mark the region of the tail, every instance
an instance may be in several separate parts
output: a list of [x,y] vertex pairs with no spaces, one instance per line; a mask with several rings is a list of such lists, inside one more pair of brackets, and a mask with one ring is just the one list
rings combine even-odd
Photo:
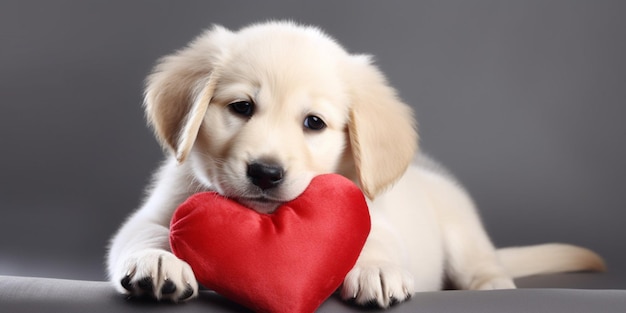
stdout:
[[579,271],[596,271],[601,272],[606,271],[606,266],[603,260],[599,255],[588,249],[568,244],[551,243],[531,246],[503,248],[497,250],[497,254],[503,266],[513,278],[542,274]]

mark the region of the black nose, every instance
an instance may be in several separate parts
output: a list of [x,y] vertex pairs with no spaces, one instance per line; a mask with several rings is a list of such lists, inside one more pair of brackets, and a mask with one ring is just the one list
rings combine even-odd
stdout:
[[251,182],[255,185],[259,187],[264,190],[276,187],[283,181],[284,174],[284,170],[282,167],[275,164],[258,162],[253,162],[248,165],[247,171],[247,175]]

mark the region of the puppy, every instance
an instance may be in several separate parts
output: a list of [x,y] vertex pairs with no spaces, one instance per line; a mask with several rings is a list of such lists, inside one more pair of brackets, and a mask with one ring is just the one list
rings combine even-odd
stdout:
[[440,290],[446,278],[459,289],[490,289],[515,288],[513,277],[561,271],[604,270],[603,260],[591,251],[570,245],[554,244],[496,250],[482,226],[473,202],[460,184],[439,163],[417,152],[418,135],[410,107],[401,101],[368,56],[348,54],[339,44],[318,29],[287,22],[270,22],[250,26],[235,32],[216,26],[203,33],[183,49],[161,59],[147,79],[145,94],[145,108],[148,121],[169,156],[156,173],[148,196],[143,204],[122,226],[112,240],[107,259],[109,278],[120,292],[134,296],[144,295],[177,302],[198,296],[198,286],[190,266],[170,253],[168,240],[170,219],[176,207],[193,193],[212,190],[263,213],[271,213],[281,204],[300,195],[314,176],[326,173],[338,173],[354,181],[369,199],[372,229],[361,255],[341,287],[341,298],[361,304],[375,304],[383,308],[405,300],[415,292]]

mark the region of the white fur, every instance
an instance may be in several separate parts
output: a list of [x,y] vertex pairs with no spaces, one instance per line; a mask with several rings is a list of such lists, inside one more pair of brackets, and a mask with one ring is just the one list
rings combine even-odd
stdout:
[[[346,176],[356,182],[368,197],[372,219],[372,230],[357,264],[345,279],[341,292],[343,298],[361,304],[374,303],[382,308],[405,300],[415,292],[440,290],[446,276],[459,289],[488,289],[515,288],[511,274],[531,274],[563,270],[603,269],[602,260],[590,251],[564,245],[507,249],[498,254],[483,228],[471,198],[454,178],[433,160],[419,153],[411,166],[418,138],[410,108],[402,102],[367,56],[349,54],[329,37],[316,28],[280,22],[252,25],[235,33],[218,26],[207,31],[183,49],[160,60],[147,81],[145,103],[148,119],[162,145],[171,152],[157,173],[149,195],[142,206],[123,225],[111,242],[107,263],[110,279],[119,291],[135,296],[145,294],[160,299],[181,300],[187,288],[196,296],[198,286],[190,267],[169,252],[168,227],[174,209],[192,193],[207,190],[215,190],[260,212],[271,213],[277,206],[298,196],[316,175],[333,172]],[[263,190],[252,184],[245,170],[251,162],[269,159],[285,168],[284,180],[278,187]],[[228,104],[247,100],[255,104],[254,114],[248,118],[233,113]],[[320,131],[307,130],[302,123],[309,114],[321,117],[328,127]],[[554,260],[564,255],[574,257],[565,267]],[[174,283],[176,292],[163,292]],[[551,256],[539,259],[538,253]]]

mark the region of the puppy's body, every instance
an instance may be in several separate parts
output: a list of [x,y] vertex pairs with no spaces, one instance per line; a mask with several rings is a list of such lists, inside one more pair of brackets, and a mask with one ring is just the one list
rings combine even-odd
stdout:
[[108,256],[108,274],[119,291],[133,295],[147,294],[159,299],[184,300],[197,294],[197,286],[191,267],[168,252],[169,220],[176,207],[191,194],[206,190],[214,190],[260,212],[270,213],[280,204],[298,197],[314,176],[325,173],[340,173],[356,182],[370,200],[372,231],[355,268],[346,276],[341,295],[362,304],[374,302],[383,307],[404,300],[416,291],[439,290],[446,276],[460,289],[514,288],[512,276],[564,270],[603,269],[602,260],[590,251],[568,245],[553,245],[496,251],[481,224],[471,199],[455,179],[433,160],[421,155],[410,165],[416,151],[417,135],[410,108],[399,100],[382,75],[365,56],[351,55],[319,30],[290,23],[268,23],[252,26],[235,33],[217,26],[199,37],[184,49],[162,59],[148,78],[145,101],[147,116],[159,140],[172,153],[156,174],[150,194],[141,208],[129,218],[113,239]]

